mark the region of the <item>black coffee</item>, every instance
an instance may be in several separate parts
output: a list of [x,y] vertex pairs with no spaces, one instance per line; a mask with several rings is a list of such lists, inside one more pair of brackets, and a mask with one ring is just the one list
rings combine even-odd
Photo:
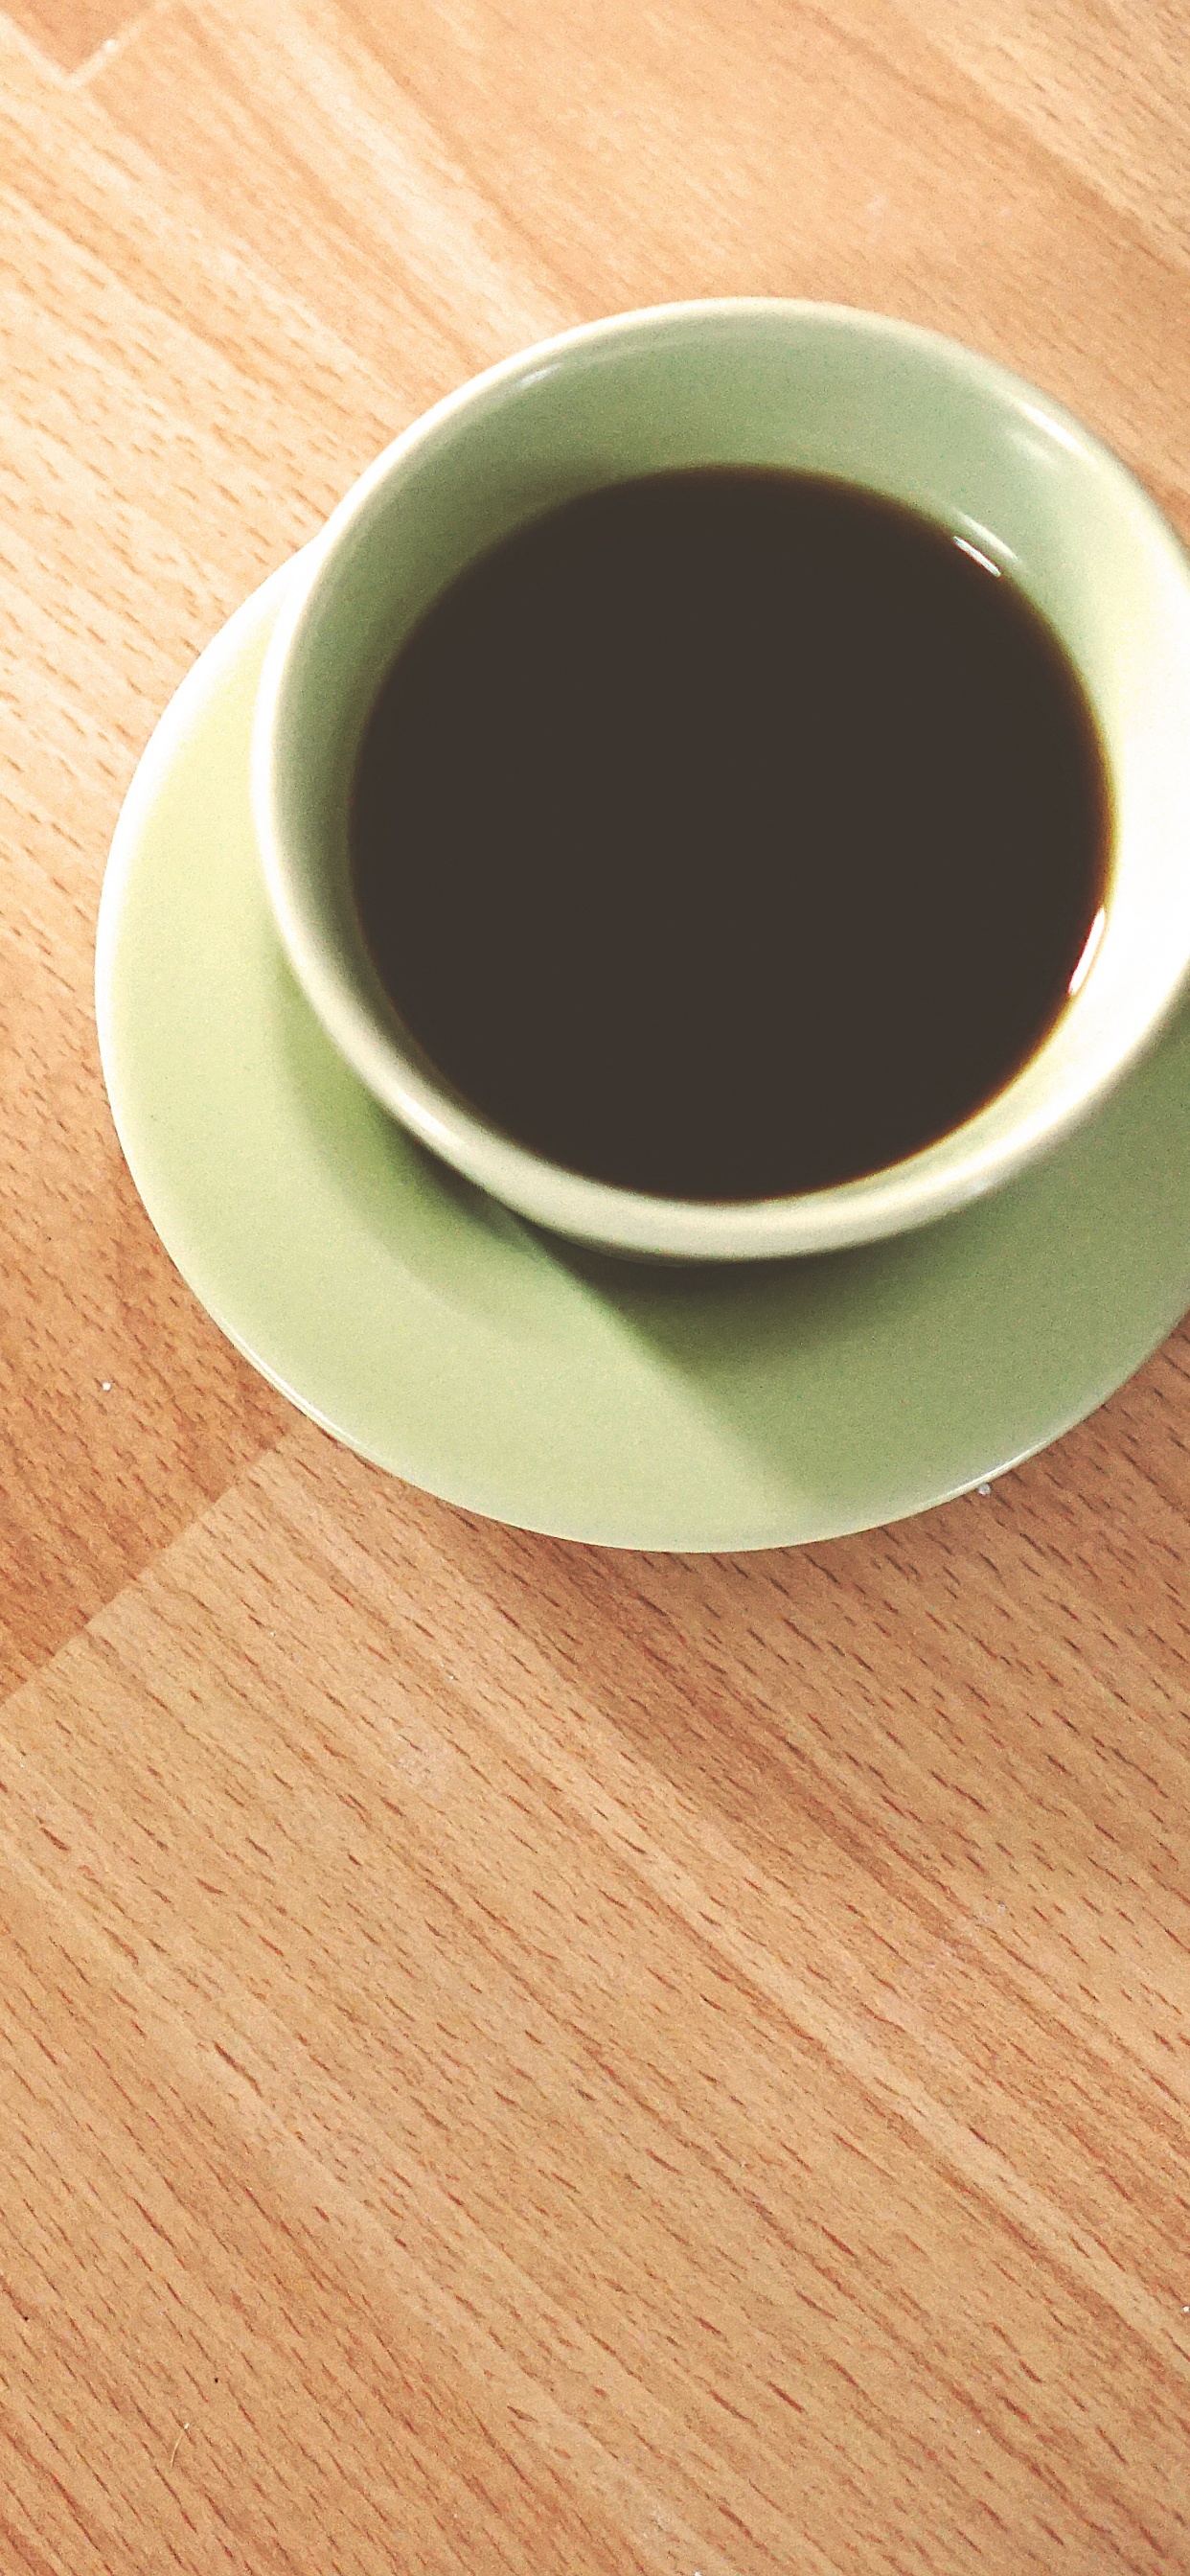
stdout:
[[1048,628],[1014,586],[935,524],[843,484],[782,471],[713,469],[663,474],[601,490],[540,517],[467,570],[430,610],[392,666],[370,717],[354,781],[352,839],[356,898],[370,954],[406,1025],[454,1088],[509,1134],[573,1170],[634,1189],[712,1202],[785,1195],[873,1172],[937,1138],[986,1103],[1033,1053],[1061,1010],[1106,888],[1110,809],[1104,760],[1082,688]]

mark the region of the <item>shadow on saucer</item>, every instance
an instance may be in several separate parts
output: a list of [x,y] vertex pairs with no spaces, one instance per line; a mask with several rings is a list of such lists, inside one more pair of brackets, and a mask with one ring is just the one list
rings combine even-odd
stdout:
[[744,1264],[649,1264],[585,1249],[517,1218],[420,1147],[378,1106],[326,1039],[278,954],[274,998],[279,1040],[310,1140],[359,1222],[419,1289],[504,1346],[518,1371],[565,1348],[568,1365],[589,1368],[591,1406],[625,1401],[614,1357],[626,1338],[717,1448],[747,1459],[769,1499],[841,1528],[914,1510],[1004,1467],[1079,1418],[1131,1371],[1177,1319],[1190,1292],[1190,1108],[1170,1120],[1171,1083],[1190,1105],[1190,1018],[1185,1020],[1097,1118],[1044,1162],[992,1196],[925,1229],[840,1253]]

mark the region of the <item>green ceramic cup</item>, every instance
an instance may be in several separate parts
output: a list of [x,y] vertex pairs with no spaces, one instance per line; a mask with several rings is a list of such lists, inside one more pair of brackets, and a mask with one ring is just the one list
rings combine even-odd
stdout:
[[[379,1100],[435,1153],[523,1215],[581,1241],[640,1255],[731,1261],[821,1251],[913,1229],[992,1190],[1051,1147],[1097,1105],[1157,1035],[1190,972],[1190,564],[1160,513],[1116,458],[1070,415],[1026,383],[953,342],[886,318],[805,302],[727,300],[661,307],[584,326],[501,363],[440,403],[384,452],[349,493],[296,568],[264,668],[253,737],[253,807],[269,894],[292,967],[330,1038]],[[924,510],[1011,574],[1046,615],[1083,678],[1107,752],[1115,810],[1114,852],[1103,929],[1088,973],[1048,1039],[1016,1078],[979,1113],[929,1148],[867,1178],[790,1198],[724,1205],[689,1204],[612,1188],[550,1164],[492,1126],[445,1084],[404,1029],[368,961],[351,901],[347,831],[349,788],[361,733],[385,667],[430,602],[478,553],[548,507],[593,488],[652,471],[728,461],[831,473]]]

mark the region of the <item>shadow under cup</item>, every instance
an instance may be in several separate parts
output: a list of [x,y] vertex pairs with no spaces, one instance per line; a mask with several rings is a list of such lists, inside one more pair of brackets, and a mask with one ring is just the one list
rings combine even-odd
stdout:
[[[584,327],[500,365],[439,405],[381,456],[340,506],[298,571],[266,659],[253,741],[253,801],[270,896],[292,964],[328,1035],[385,1106],[447,1162],[523,1214],[582,1242],[643,1255],[736,1260],[826,1250],[913,1228],[986,1193],[1056,1142],[1099,1102],[1165,1022],[1190,965],[1190,566],[1162,517],[1121,464],[1075,421],[1025,383],[956,344],[893,321],[815,305],[735,301],[665,308]],[[367,956],[351,896],[348,803],[361,736],[383,674],[429,605],[476,556],[544,511],[593,489],[664,470],[724,463],[826,473],[909,505],[963,536],[1017,583],[1056,631],[1094,709],[1110,777],[1114,822],[1105,932],[1083,986],[1024,1069],[965,1125],[888,1171],[795,1198],[715,1207],[652,1198],[561,1171],[502,1133],[450,1090],[404,1029]]]

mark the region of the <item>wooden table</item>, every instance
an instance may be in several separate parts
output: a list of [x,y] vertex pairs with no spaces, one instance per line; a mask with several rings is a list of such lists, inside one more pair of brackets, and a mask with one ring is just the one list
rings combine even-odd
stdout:
[[5,0],[0,10],[0,190],[4,211],[0,681],[4,1360],[0,2342],[3,2576],[316,2576],[616,2576],[1167,2575],[1190,2568],[1190,1664],[1186,1600],[1190,1342],[1178,1335],[1095,1419],[997,1487],[907,1525],[797,1554],[686,1560],[605,1553],[511,1534],[400,1487],[337,1449],[248,1372],[180,1284],[138,1204],[104,1106],[89,997],[96,896],[115,814],[153,720],[198,649],[400,425],[480,365],[568,321],[690,293],[757,291],[855,301],[951,329],[1039,379],[1108,436],[1190,535],[1190,10],[1179,0],[397,0]]

